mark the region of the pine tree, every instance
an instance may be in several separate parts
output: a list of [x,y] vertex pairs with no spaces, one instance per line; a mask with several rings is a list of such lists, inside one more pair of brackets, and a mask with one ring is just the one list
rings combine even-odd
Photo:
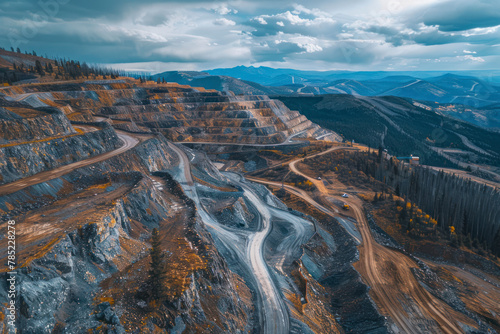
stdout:
[[8,84],[8,85],[12,85],[12,82],[10,77],[6,71],[4,74],[5,78],[5,82],[9,83]]
[[468,225],[469,221],[467,211],[464,210],[463,216],[463,220],[462,224],[461,233],[465,235],[466,234],[470,231],[467,230],[469,229]]
[[150,298],[152,300],[162,301],[165,297],[165,291],[164,284],[166,276],[166,266],[164,256],[162,252],[160,236],[158,230],[154,227],[152,234],[152,247],[150,251],[151,259],[149,274],[149,278]]
[[35,65],[36,71],[39,75],[44,76],[45,74],[44,69],[43,71],[43,66],[42,66],[40,61],[38,60],[36,60]]
[[383,149],[382,145],[379,145],[378,151],[377,162],[380,164],[382,161]]
[[497,256],[500,256],[500,229],[498,229],[495,238],[493,239],[493,243],[491,248],[491,252]]

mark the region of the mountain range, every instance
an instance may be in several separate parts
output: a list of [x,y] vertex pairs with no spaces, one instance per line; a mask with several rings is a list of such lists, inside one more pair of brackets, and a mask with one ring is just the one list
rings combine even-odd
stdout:
[[240,66],[230,69],[218,69],[201,72],[166,72],[153,75],[154,79],[159,78],[180,83],[203,87],[208,89],[229,90],[239,94],[299,95],[345,94],[368,96],[385,96],[389,95],[433,102],[461,104],[473,107],[485,107],[500,102],[500,77],[494,72],[489,77],[484,73],[478,72],[478,77],[470,76],[469,72],[465,73],[419,72],[350,72],[343,71],[327,72],[308,72],[293,70],[247,67]]
[[500,129],[500,73],[493,71],[488,74],[481,71],[448,73],[440,72],[366,72],[331,71],[320,72],[238,66],[234,68],[209,70],[204,72],[188,71],[174,71],[159,73],[151,77],[156,80],[160,79],[200,87],[239,94],[285,96],[316,96],[328,94],[340,94],[358,96],[395,96],[415,100],[416,104],[424,105],[438,113],[471,123],[488,129]]
[[[400,97],[339,94],[308,95],[305,88],[298,93],[268,97],[261,92],[284,91],[287,86],[268,86],[235,78],[196,72],[168,72],[154,81],[72,61],[0,50],[0,173],[0,216],[2,275],[9,283],[0,285],[0,332],[5,333],[219,333],[309,334],[414,333],[491,333],[499,331],[500,267],[500,193],[496,187],[500,184],[500,134],[445,115],[447,106]],[[450,85],[467,87],[476,83],[444,77]],[[408,163],[409,154],[418,154],[424,167]],[[406,82],[407,76],[385,79],[389,90],[392,82]],[[436,169],[436,165],[466,169]]]

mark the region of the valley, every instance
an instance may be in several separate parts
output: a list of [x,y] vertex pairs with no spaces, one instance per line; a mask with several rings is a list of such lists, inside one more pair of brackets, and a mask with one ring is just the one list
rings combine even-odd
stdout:
[[[122,76],[116,72],[95,69],[70,79],[69,72],[84,66],[1,51],[14,66],[40,61],[46,73],[0,88],[0,229],[6,237],[9,219],[16,222],[17,249],[18,315],[15,325],[25,333],[390,333],[491,333],[499,330],[500,267],[498,241],[500,237],[497,180],[500,157],[497,134],[438,115],[398,97],[337,96],[286,97],[249,94]],[[6,286],[2,284],[0,331],[9,332]],[[395,156],[419,153],[424,166],[409,165]],[[1,246],[3,263],[7,261],[7,239],[3,236]],[[455,172],[456,164],[471,171]],[[2,267],[0,271],[5,278],[9,269]]]

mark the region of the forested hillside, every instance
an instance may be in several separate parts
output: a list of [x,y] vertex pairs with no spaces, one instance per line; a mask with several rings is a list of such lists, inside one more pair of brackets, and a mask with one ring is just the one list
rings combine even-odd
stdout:
[[354,140],[372,147],[382,146],[388,149],[389,153],[396,156],[407,156],[411,154],[419,156],[423,164],[447,167],[455,165],[455,161],[460,161],[500,166],[500,134],[483,129],[415,106],[403,98],[391,97],[363,97],[339,94],[310,97],[277,97],[288,107],[299,111],[309,119],[329,129],[334,129],[347,140]]
[[[380,193],[393,193],[404,198],[405,202],[400,205],[399,223],[404,233],[417,237],[437,237],[437,231],[448,238],[453,245],[463,245],[500,256],[500,193],[499,189],[451,174],[420,166],[412,166],[392,158],[388,160],[382,157],[383,153],[368,153],[333,153],[313,158],[308,163],[324,171],[335,170],[341,179],[348,181],[353,179],[357,182],[370,182],[370,178],[374,178],[387,186],[380,189]],[[416,213],[419,209],[428,214],[427,218]]]
[[125,74],[124,72],[98,66],[90,65],[84,62],[80,62],[75,60],[59,58],[57,59],[51,59],[38,56],[35,51],[29,52],[23,52],[19,49],[16,51],[8,51],[0,47],[0,86],[7,86],[29,80],[34,81],[56,81],[82,79],[114,79]]

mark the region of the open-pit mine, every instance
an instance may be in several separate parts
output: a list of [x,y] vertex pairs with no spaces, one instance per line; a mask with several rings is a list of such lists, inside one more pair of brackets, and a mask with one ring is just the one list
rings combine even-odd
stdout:
[[[239,95],[170,83],[123,78],[56,80],[0,87],[0,263],[9,263],[8,235],[15,221],[16,323],[9,322],[9,287],[4,279],[0,289],[0,332],[7,333],[14,327],[21,333],[271,333],[491,333],[500,330],[500,287],[498,262],[463,250],[466,265],[409,252],[377,224],[378,195],[364,185],[346,184],[335,175],[341,164],[323,173],[321,160],[336,154],[342,156],[367,151],[366,147],[344,144],[340,135],[309,121],[305,116],[266,96]],[[14,270],[1,266],[2,277],[8,278]],[[384,199],[397,196],[384,188]]]

